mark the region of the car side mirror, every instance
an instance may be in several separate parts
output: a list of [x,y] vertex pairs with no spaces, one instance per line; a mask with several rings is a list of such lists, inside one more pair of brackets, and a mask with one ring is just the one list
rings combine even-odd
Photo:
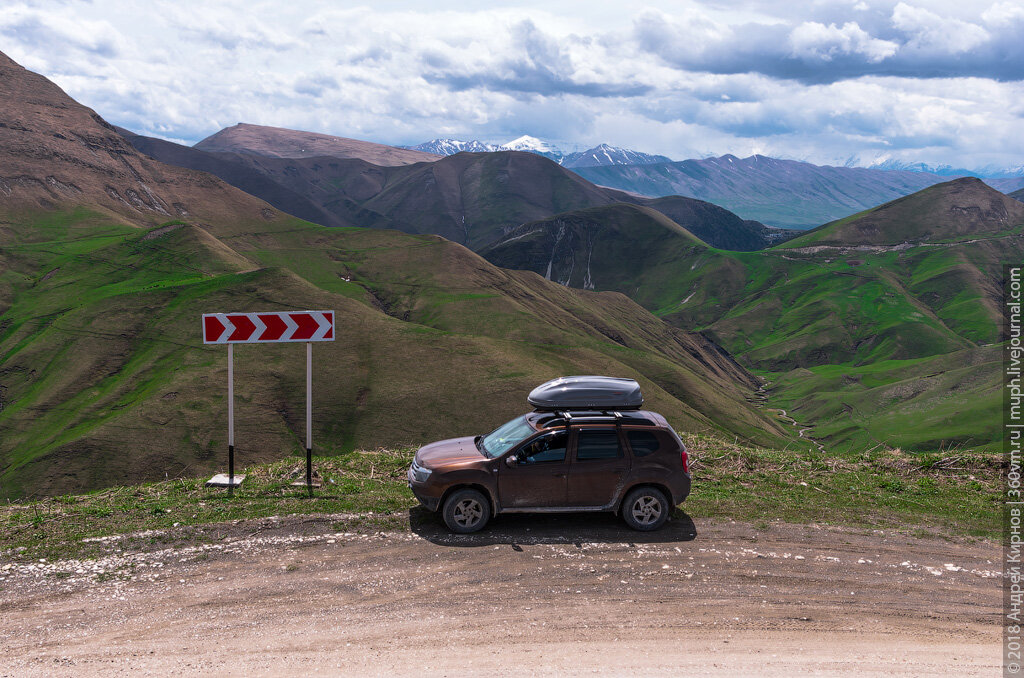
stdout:
[[505,459],[505,463],[508,467],[513,468],[517,466],[519,462],[518,456],[514,455],[510,455]]

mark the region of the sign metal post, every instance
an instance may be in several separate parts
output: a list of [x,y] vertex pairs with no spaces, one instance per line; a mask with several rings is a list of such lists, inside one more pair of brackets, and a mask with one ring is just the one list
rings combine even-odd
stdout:
[[307,360],[306,365],[306,483],[310,496],[312,496],[312,456],[311,452],[312,446],[312,389],[311,385],[312,375],[312,342],[306,342],[306,356]]
[[228,447],[229,451],[228,472],[228,497],[233,496],[234,480],[234,399],[233,376],[233,344],[228,344]]
[[271,343],[306,342],[306,475],[305,484],[311,497],[313,493],[312,464],[312,343],[316,341],[334,341],[334,311],[304,311],[300,312],[231,313],[203,314],[202,321],[204,344],[228,344],[228,475],[218,474],[205,484],[209,486],[227,486],[229,496],[233,496],[233,488],[244,480],[244,475],[234,476],[234,391],[233,346],[237,343]]

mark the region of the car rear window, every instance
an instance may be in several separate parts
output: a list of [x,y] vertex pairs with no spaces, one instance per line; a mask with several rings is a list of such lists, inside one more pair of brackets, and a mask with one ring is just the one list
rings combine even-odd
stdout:
[[619,458],[623,455],[619,442],[617,431],[613,429],[598,429],[594,430],[580,430],[578,436],[576,460],[583,461]]
[[657,451],[660,447],[660,442],[657,436],[653,432],[647,431],[628,431],[627,436],[629,444],[634,456],[641,457],[649,455]]

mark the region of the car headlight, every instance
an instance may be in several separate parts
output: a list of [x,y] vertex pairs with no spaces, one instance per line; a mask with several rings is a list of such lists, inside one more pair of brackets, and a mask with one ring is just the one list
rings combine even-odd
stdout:
[[414,460],[411,466],[414,480],[418,482],[423,482],[427,480],[431,474],[433,470],[420,465]]

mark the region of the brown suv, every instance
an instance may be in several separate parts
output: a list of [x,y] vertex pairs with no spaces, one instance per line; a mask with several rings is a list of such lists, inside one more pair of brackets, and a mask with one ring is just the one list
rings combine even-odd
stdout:
[[673,507],[683,501],[691,490],[687,453],[682,441],[661,415],[637,409],[642,401],[635,381],[601,377],[567,377],[541,385],[531,393],[529,401],[539,409],[511,420],[487,435],[451,439],[433,443],[418,450],[408,472],[409,485],[420,503],[432,511],[441,510],[446,525],[454,532],[467,533],[482,529],[494,514],[522,512],[610,511],[620,513],[631,528],[650,531],[662,527]]

